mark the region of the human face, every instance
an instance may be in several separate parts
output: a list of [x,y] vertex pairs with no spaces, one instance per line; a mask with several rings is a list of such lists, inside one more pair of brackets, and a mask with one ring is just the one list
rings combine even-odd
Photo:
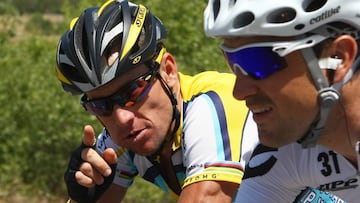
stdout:
[[[271,147],[277,147],[285,145],[298,140],[305,134],[314,120],[318,112],[317,97],[317,92],[302,56],[299,51],[294,51],[285,56],[286,66],[262,79],[254,79],[237,68],[231,68],[237,77],[233,91],[234,97],[240,100],[245,100],[248,108],[252,111],[254,120],[257,124],[258,128],[260,142],[265,145]],[[253,43],[277,41],[282,40],[277,38],[259,37],[254,38],[234,38],[224,39],[224,46],[231,48],[236,48]],[[261,58],[256,59],[261,61]]]
[[[150,155],[156,152],[163,142],[167,133],[172,116],[172,107],[168,97],[164,91],[158,79],[155,79],[148,92],[140,101],[130,106],[123,106],[116,103],[113,106],[113,110],[110,115],[102,116],[96,116],[109,132],[112,138],[117,145],[124,147],[142,155]],[[144,64],[115,79],[115,80],[104,86],[86,94],[89,100],[107,97],[116,93],[130,82],[150,71]]]

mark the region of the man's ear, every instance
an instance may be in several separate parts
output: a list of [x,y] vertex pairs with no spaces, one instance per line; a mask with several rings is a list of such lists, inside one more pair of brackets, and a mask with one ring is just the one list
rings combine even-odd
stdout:
[[335,48],[335,56],[336,56],[343,61],[342,62],[337,68],[335,72],[334,79],[334,83],[340,82],[343,80],[347,73],[351,68],[355,60],[357,54],[358,48],[356,40],[351,36],[349,35],[343,35],[338,37],[338,38],[334,40],[333,45]]
[[174,85],[177,82],[178,78],[178,71],[175,59],[170,53],[166,52],[167,53],[164,53],[160,66],[160,70],[162,74],[161,74],[164,79],[166,82],[170,87]]

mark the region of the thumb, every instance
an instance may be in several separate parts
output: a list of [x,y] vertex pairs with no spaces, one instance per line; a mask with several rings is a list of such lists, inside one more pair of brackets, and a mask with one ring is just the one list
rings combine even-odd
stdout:
[[110,165],[118,163],[117,162],[117,155],[115,151],[113,150],[115,149],[109,148],[108,148],[104,150],[103,155],[104,160]]
[[91,125],[87,125],[84,127],[83,136],[83,144],[87,146],[91,147],[95,146],[96,140],[95,136],[95,132],[92,126]]

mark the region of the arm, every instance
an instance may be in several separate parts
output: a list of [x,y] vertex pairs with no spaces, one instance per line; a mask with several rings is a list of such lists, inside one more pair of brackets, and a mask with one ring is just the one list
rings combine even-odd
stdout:
[[118,203],[122,201],[125,196],[127,189],[118,185],[114,184],[112,184],[101,197],[98,202],[99,203]]
[[190,202],[195,203],[199,202],[226,203],[230,203],[238,187],[238,184],[222,181],[203,181],[195,183],[189,185],[184,188],[180,195],[178,202],[181,203],[185,203]]
[[[120,203],[123,199],[126,193],[127,189],[122,187],[115,184],[112,184],[105,192],[97,202],[100,203]],[[67,203],[78,203],[75,201],[70,199]],[[115,197],[117,198],[114,198]]]
[[186,178],[183,186],[183,190],[179,198],[179,202],[231,202],[234,195],[241,181],[244,165],[239,163],[240,157],[242,127],[234,127],[226,122],[226,117],[223,110],[222,102],[216,93],[210,92],[194,99],[192,105],[186,109],[186,115],[187,126],[184,130],[183,142],[184,164],[186,168]]

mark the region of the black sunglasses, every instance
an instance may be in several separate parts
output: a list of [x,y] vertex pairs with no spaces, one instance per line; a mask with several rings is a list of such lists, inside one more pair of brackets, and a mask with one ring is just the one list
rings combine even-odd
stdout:
[[112,114],[114,105],[117,104],[122,107],[129,107],[134,105],[143,99],[147,94],[151,88],[152,82],[158,73],[157,69],[148,72],[140,76],[122,87],[114,94],[110,96],[98,99],[88,100],[86,94],[83,95],[80,101],[81,105],[88,111],[93,114],[97,116],[109,116]]

